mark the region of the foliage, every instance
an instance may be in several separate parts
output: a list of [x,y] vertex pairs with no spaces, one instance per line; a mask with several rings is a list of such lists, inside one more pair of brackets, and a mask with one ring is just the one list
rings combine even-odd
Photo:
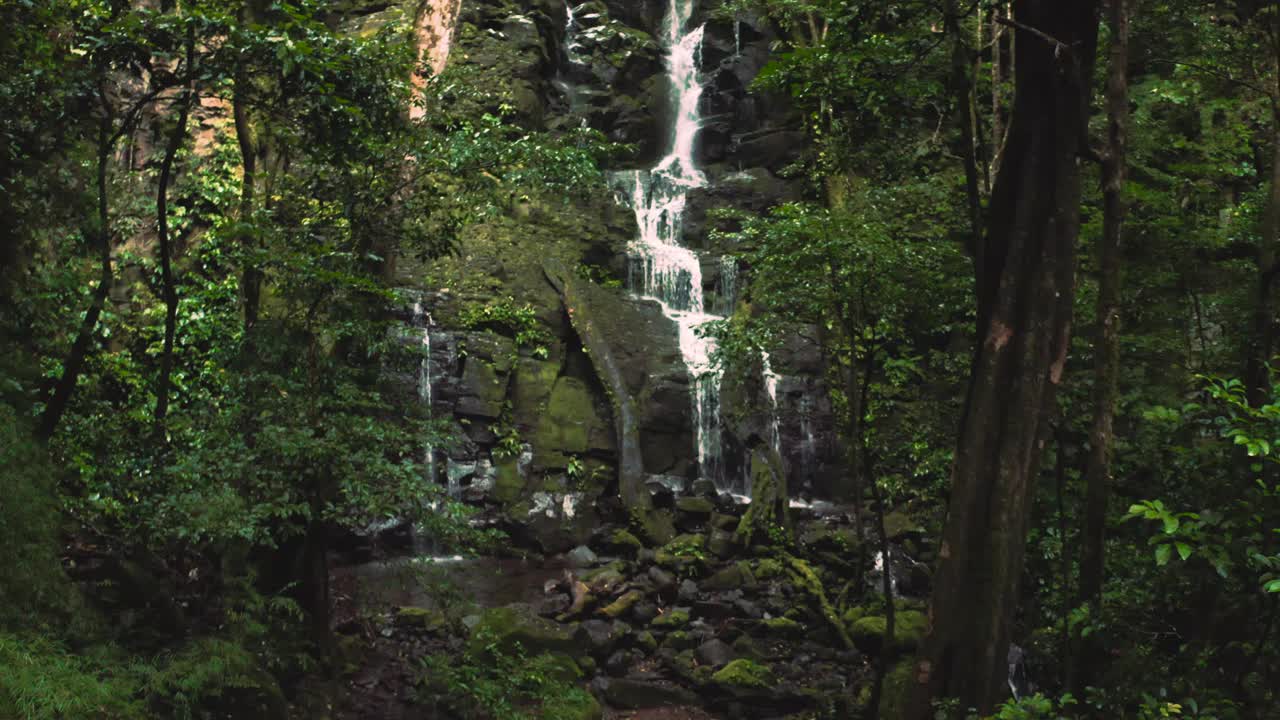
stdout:
[[583,710],[596,705],[591,696],[574,682],[581,674],[572,660],[562,655],[542,654],[530,657],[517,645],[509,652],[502,651],[494,637],[475,644],[479,651],[466,650],[460,658],[443,655],[426,656],[422,662],[423,675],[421,693],[426,701],[442,705],[463,720],[523,720],[535,718],[574,720],[587,714]]

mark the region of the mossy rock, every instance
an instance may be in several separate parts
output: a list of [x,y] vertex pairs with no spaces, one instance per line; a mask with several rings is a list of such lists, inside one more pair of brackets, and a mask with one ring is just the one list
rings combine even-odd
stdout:
[[692,636],[687,632],[683,630],[674,630],[669,633],[662,642],[662,646],[679,652],[692,651],[699,643],[698,639]]
[[773,687],[778,682],[770,667],[743,657],[732,661],[723,668],[713,674],[711,678],[712,682],[725,689],[746,688],[765,689]]
[[566,466],[570,457],[584,454],[591,450],[613,450],[611,440],[606,447],[593,447],[593,437],[599,445],[602,438],[612,438],[611,428],[597,410],[595,399],[586,383],[576,378],[565,376],[556,381],[548,400],[545,414],[539,421],[532,439],[535,466],[545,468],[560,468]]
[[759,621],[758,627],[766,634],[771,636],[792,639],[797,639],[803,636],[805,632],[805,625],[793,619],[785,617],[778,617]]
[[513,457],[499,459],[495,465],[495,477],[492,497],[504,506],[509,506],[517,502],[524,495],[526,488],[526,479],[521,472],[517,458]]
[[925,530],[922,525],[904,512],[900,511],[893,511],[885,516],[884,521],[886,537],[891,540],[899,539],[909,535],[923,534]]
[[687,575],[691,569],[704,564],[705,560],[706,536],[699,534],[684,534],[678,536],[655,552],[655,562],[660,566]]
[[677,499],[675,505],[677,511],[683,513],[701,518],[710,518],[714,511],[715,507],[714,503],[707,498],[699,497],[684,496]]
[[516,367],[512,398],[513,418],[517,425],[525,429],[532,429],[538,426],[544,417],[550,397],[561,369],[561,364],[557,362],[542,361],[521,357]]
[[644,599],[644,594],[638,590],[631,590],[621,596],[611,603],[600,610],[600,614],[613,619],[619,618],[627,612],[640,601]]
[[633,556],[643,549],[644,545],[636,535],[625,529],[616,529],[608,535],[602,543],[603,548],[607,551],[629,556]]
[[[923,612],[913,610],[895,611],[894,642],[894,651],[903,652],[913,651],[918,648],[928,628],[928,618]],[[855,644],[862,652],[872,655],[880,653],[887,624],[886,617],[871,615],[855,620],[850,627],[850,634]]]
[[690,616],[688,612],[683,610],[671,610],[671,611],[659,614],[650,623],[650,627],[660,629],[671,630],[682,628],[688,624],[690,620]]
[[584,692],[574,692],[563,694],[545,702],[540,709],[543,717],[559,720],[601,720],[604,716],[604,709],[592,694]]
[[562,625],[538,616],[532,609],[524,605],[509,605],[485,610],[473,630],[469,642],[469,651],[476,655],[484,653],[491,642],[501,651],[511,653],[518,644],[527,654],[562,653],[572,657],[581,653],[571,627]]
[[644,512],[637,512],[633,518],[639,537],[652,546],[663,546],[669,543],[677,534],[672,513],[666,510],[651,510]]
[[398,626],[431,633],[441,632],[449,627],[449,621],[445,613],[439,610],[419,607],[400,607],[396,613],[395,622]]
[[784,565],[779,560],[772,558],[763,558],[755,561],[752,565],[752,571],[758,581],[769,581],[786,577],[786,570]]
[[704,589],[716,591],[726,591],[753,587],[757,584],[757,579],[751,569],[750,563],[741,561],[725,567],[715,573],[701,584]]

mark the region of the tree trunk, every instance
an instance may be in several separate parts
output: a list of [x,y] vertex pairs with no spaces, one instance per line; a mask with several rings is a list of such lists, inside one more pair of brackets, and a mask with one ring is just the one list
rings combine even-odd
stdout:
[[1037,475],[1055,394],[1066,363],[1074,289],[1074,259],[1080,220],[1080,155],[1085,152],[1085,133],[1098,28],[1097,1],[1020,0],[1014,3],[1018,34],[1015,102],[1008,145],[994,187],[987,239],[976,252],[978,344],[957,445],[948,515],[943,533],[930,608],[932,625],[924,642],[906,702],[906,717],[915,720],[931,717],[930,701],[947,695],[988,714],[1006,693],[1007,653],[1018,596],[1033,481]]
[[1277,247],[1280,243],[1280,74],[1279,72],[1273,98],[1272,143],[1273,156],[1270,195],[1263,215],[1257,263],[1258,283],[1254,309],[1253,332],[1247,360],[1246,377],[1248,396],[1251,405],[1258,406],[1265,403],[1270,396],[1270,362],[1275,350],[1275,334],[1274,321],[1275,309],[1274,286],[1277,272],[1280,268],[1277,256]]
[[46,441],[53,436],[73,396],[83,365],[88,356],[101,314],[106,304],[113,280],[107,170],[112,148],[120,134],[112,132],[112,116],[105,111],[99,127],[97,162],[97,243],[100,260],[100,277],[84,319],[63,366],[63,372],[50,394],[37,428],[37,437]]
[[[1105,532],[1120,362],[1121,251],[1123,227],[1127,211],[1123,190],[1127,172],[1127,145],[1129,98],[1127,63],[1131,0],[1111,0],[1109,9],[1111,32],[1107,89],[1108,136],[1102,167],[1102,186],[1104,202],[1103,232],[1098,250],[1099,280],[1096,319],[1098,336],[1096,341],[1093,396],[1094,412],[1086,471],[1085,529],[1080,574],[1079,600],[1096,615],[1100,612],[1105,568]],[[1071,685],[1074,692],[1080,692],[1089,679],[1087,675],[1097,664],[1096,644],[1083,640],[1075,653]]]
[[162,274],[163,294],[166,309],[163,348],[154,417],[158,421],[164,420],[168,412],[178,309],[178,298],[172,267],[172,251],[168,221],[168,188],[176,155],[185,141],[189,116],[194,100],[194,31],[188,31],[186,61],[189,78],[183,93],[178,117],[167,144],[162,162],[157,191],[157,229]]

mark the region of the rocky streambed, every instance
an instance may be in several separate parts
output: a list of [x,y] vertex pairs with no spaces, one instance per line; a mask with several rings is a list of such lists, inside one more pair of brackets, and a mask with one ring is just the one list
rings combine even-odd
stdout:
[[[341,718],[457,718],[422,657],[461,658],[482,650],[520,653],[520,657],[554,656],[574,683],[590,692],[590,699],[572,717],[715,718],[853,717],[866,703],[884,638],[883,562],[875,548],[858,537],[850,508],[829,505],[793,507],[790,530],[778,527],[767,544],[744,546],[734,540],[745,508],[728,496],[667,498],[678,534],[661,545],[643,541],[641,526],[600,526],[588,543],[562,555],[472,558],[399,557],[335,568],[336,626],[346,663]],[[921,562],[922,530],[905,513],[891,513],[887,521],[894,548],[889,557],[897,609],[893,653],[903,660],[915,649],[926,625],[922,599],[928,589],[928,576]],[[904,678],[905,667],[900,661],[888,675],[889,684]]]

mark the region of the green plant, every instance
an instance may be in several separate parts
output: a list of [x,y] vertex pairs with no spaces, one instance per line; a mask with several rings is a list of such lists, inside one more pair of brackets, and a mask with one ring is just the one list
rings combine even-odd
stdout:
[[426,702],[441,706],[463,720],[566,720],[583,717],[585,709],[596,705],[594,699],[576,683],[582,674],[572,659],[562,655],[546,654],[528,656],[518,644],[510,650],[503,650],[493,635],[481,635],[459,656],[439,654],[426,656],[422,661],[423,674],[419,693]]
[[496,437],[496,444],[492,455],[497,459],[506,459],[518,457],[523,451],[523,442],[517,428],[512,419],[512,405],[509,400],[504,404],[498,419],[490,428]]
[[530,304],[517,304],[514,298],[509,296],[492,300],[486,303],[472,303],[463,307],[459,315],[459,323],[465,328],[471,329],[487,327],[504,330],[512,334],[517,348],[529,348],[534,357],[545,359],[549,354],[549,337],[538,320],[536,309]]

